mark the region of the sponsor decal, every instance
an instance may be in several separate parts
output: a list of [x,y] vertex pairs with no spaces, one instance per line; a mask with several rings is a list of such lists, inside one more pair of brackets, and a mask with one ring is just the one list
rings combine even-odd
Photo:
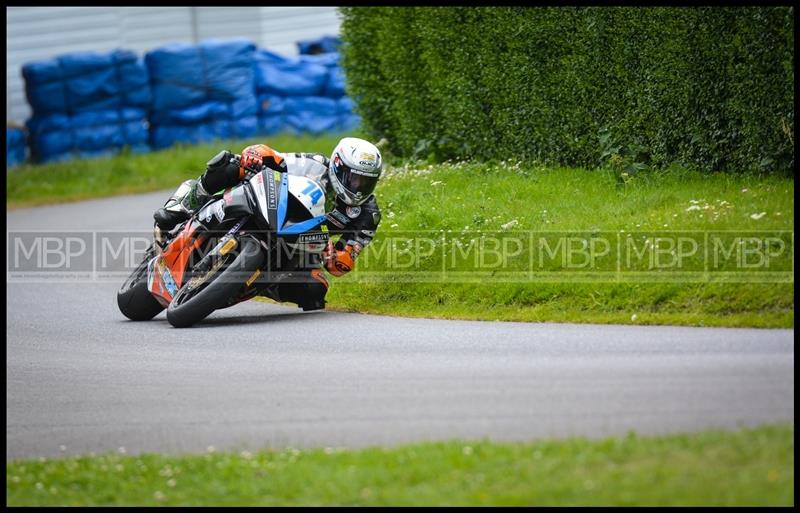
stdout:
[[168,291],[170,295],[174,296],[178,289],[178,288],[168,268],[164,265],[162,261],[159,261],[158,265],[162,278],[162,280]]
[[346,213],[349,218],[354,219],[358,217],[361,213],[361,208],[357,206],[353,207],[348,206],[346,209]]
[[297,240],[299,243],[326,242],[329,238],[327,233],[317,233],[313,234],[308,234],[300,235]]
[[213,215],[217,218],[218,222],[222,222],[225,216],[225,201],[218,201],[215,205],[213,209]]
[[360,152],[359,158],[363,161],[367,161],[370,163],[374,163],[376,159],[375,155],[366,152],[362,152],[361,154]]
[[277,208],[277,200],[276,187],[274,177],[270,175],[268,182],[267,193],[268,191],[268,208],[273,209]]
[[337,221],[331,213],[330,213],[326,215],[327,221],[340,228],[344,228],[345,225],[341,224],[338,220]]
[[330,213],[328,214],[328,218],[332,220],[335,219],[334,224],[340,227],[346,226],[350,221],[347,216],[341,212],[337,209],[335,209]]
[[225,255],[232,249],[237,245],[237,243],[236,239],[231,239],[225,243],[220,250],[220,255]]
[[[360,170],[356,168],[352,168],[352,173],[363,176],[367,176],[372,177],[378,176],[378,174],[374,169],[370,170]],[[368,164],[371,165],[373,164]]]
[[246,286],[249,287],[258,277],[263,272],[260,270],[256,270],[252,276],[246,281]]
[[204,209],[200,218],[203,222],[209,222],[211,219],[213,214],[213,210],[211,206],[209,206]]
[[372,212],[372,215],[374,223],[377,226],[379,224],[381,217],[379,212]]

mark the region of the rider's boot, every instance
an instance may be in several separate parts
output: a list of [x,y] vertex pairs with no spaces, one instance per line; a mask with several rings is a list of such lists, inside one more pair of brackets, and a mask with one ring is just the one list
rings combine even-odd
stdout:
[[158,209],[154,214],[154,218],[159,228],[164,231],[169,231],[182,222],[188,219],[195,210],[204,203],[210,196],[203,187],[199,179],[197,180],[187,180],[183,182],[165,204],[162,208]]

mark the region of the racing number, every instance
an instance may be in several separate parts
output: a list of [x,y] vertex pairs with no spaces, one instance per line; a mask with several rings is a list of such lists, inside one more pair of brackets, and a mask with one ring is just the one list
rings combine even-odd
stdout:
[[308,186],[302,191],[302,194],[308,195],[311,197],[312,205],[316,205],[316,204],[322,196],[322,191],[314,182],[309,182]]

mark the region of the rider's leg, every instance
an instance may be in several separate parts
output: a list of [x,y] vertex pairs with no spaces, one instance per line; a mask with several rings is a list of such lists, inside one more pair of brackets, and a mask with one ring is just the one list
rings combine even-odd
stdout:
[[154,218],[158,226],[163,230],[170,230],[180,223],[189,218],[191,214],[191,209],[187,208],[187,198],[192,190],[196,188],[198,184],[198,180],[185,180],[170,197],[162,208],[158,209],[154,214]]
[[221,151],[207,163],[207,169],[198,180],[186,180],[170,198],[165,205],[154,213],[156,224],[163,230],[170,230],[183,221],[189,218],[192,213],[206,202],[213,192],[235,185],[239,182],[240,169],[234,155],[227,151]]

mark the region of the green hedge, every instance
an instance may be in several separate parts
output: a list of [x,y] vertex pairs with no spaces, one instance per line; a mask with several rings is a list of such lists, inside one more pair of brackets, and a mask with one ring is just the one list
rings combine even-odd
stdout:
[[401,156],[486,159],[516,157],[552,164],[594,167],[611,153],[626,154],[660,168],[675,162],[711,170],[791,171],[794,163],[793,10],[788,7],[683,7],[350,7],[342,9],[342,50],[349,90],[369,134],[387,138],[393,151]]

